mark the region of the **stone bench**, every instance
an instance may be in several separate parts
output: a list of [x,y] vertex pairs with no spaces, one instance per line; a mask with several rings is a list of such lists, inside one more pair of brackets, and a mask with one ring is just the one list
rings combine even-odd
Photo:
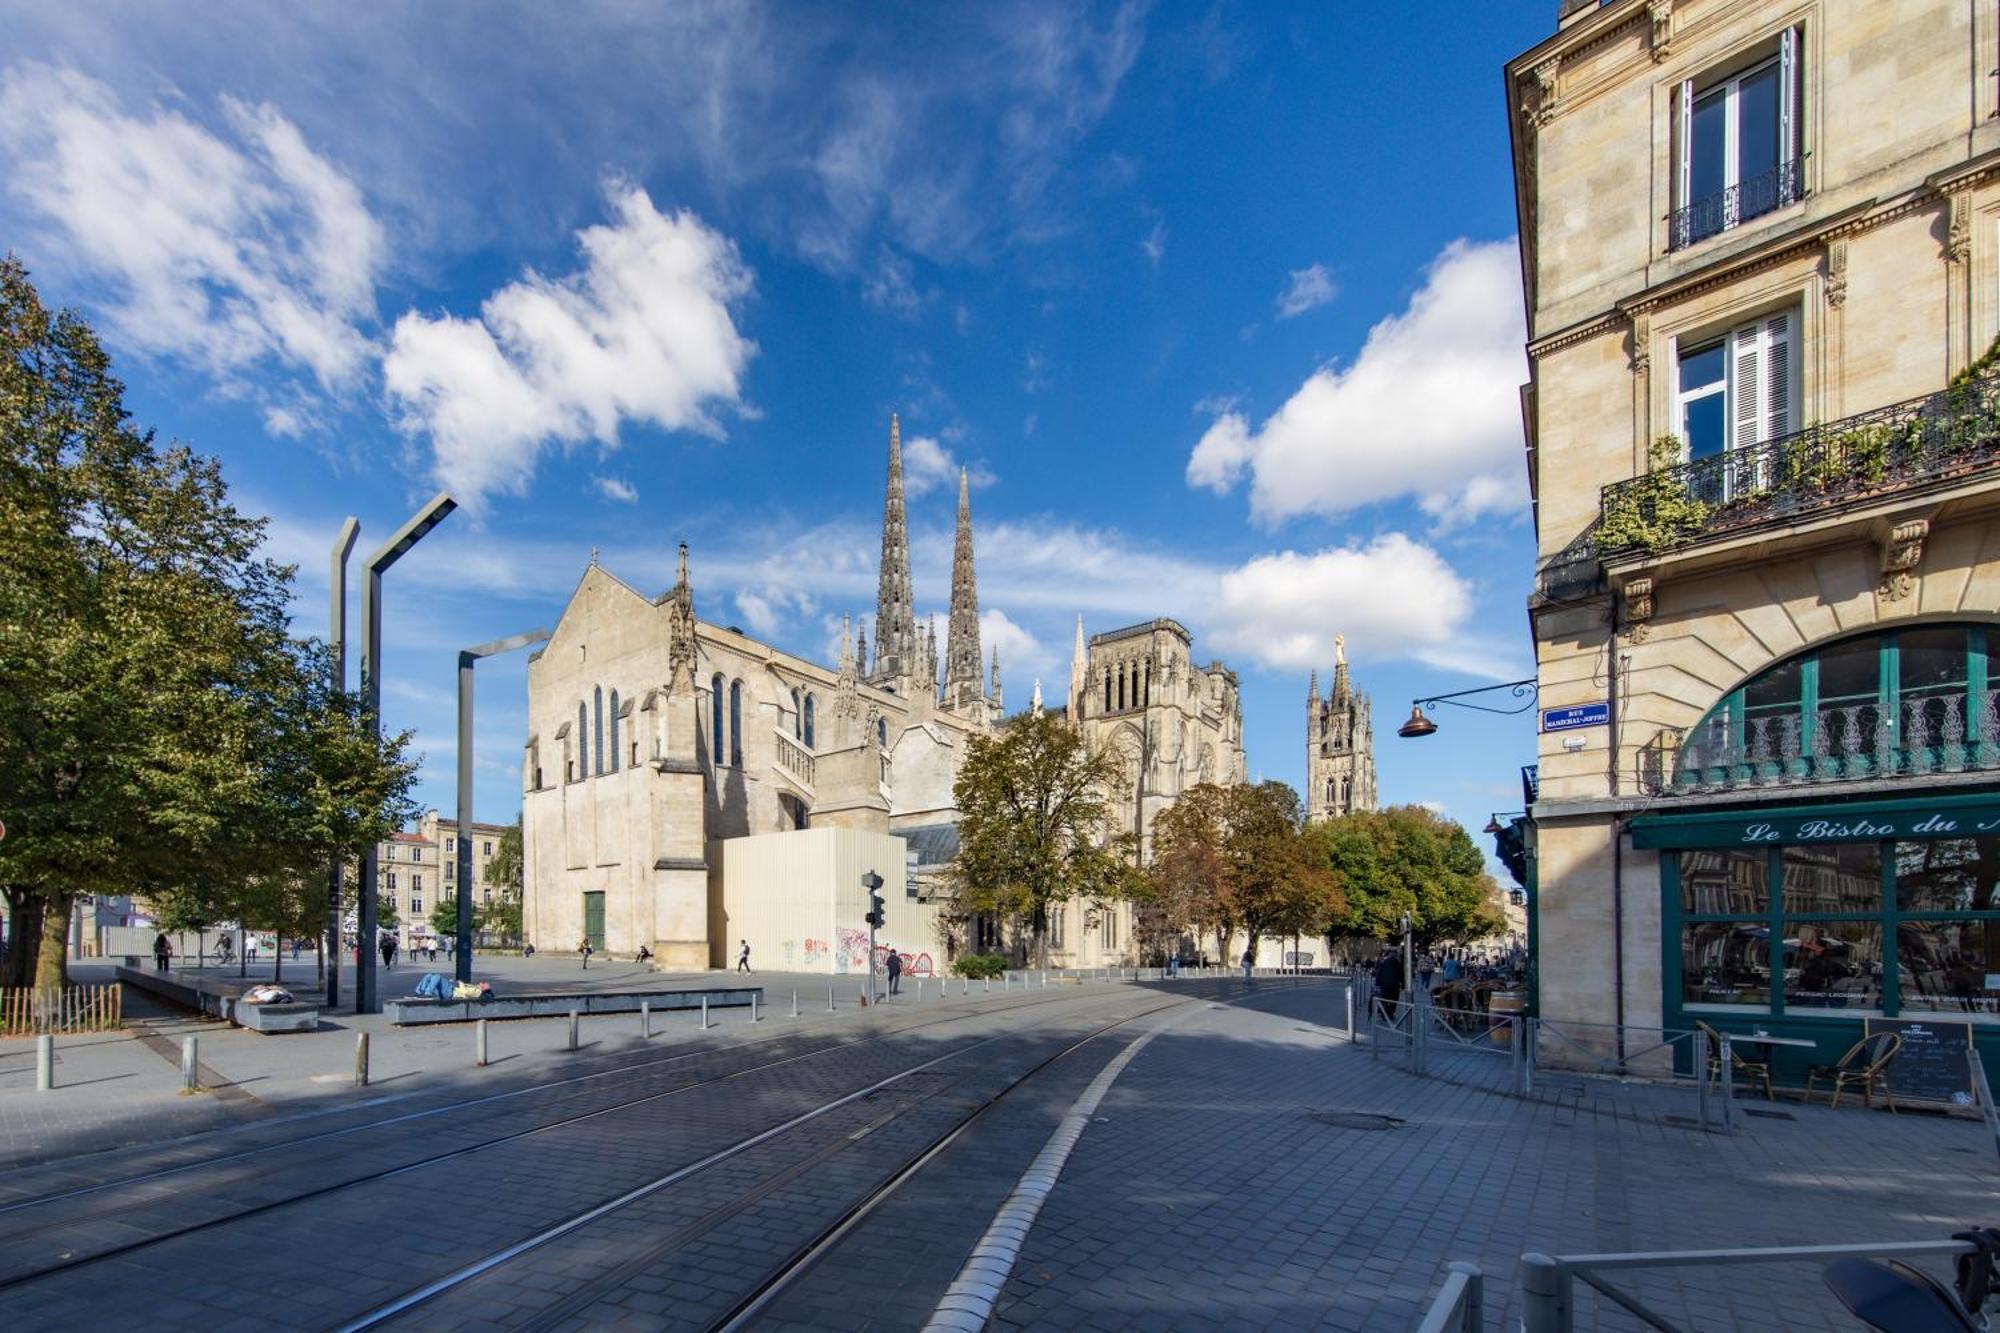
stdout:
[[644,1002],[655,1012],[699,1009],[705,997],[711,1008],[747,1007],[754,1001],[764,1003],[763,987],[719,987],[662,991],[494,995],[485,1000],[454,1000],[408,997],[384,1000],[384,1010],[398,1026],[461,1022],[483,1019],[510,1019],[567,1015],[572,1009],[581,1014],[637,1013]]
[[118,980],[190,1009],[231,1022],[246,1029],[262,1033],[313,1032],[319,1027],[319,1006],[313,1002],[257,1005],[240,1003],[240,995],[250,987],[236,983],[190,978],[170,972],[149,971],[141,968],[120,966],[116,970]]

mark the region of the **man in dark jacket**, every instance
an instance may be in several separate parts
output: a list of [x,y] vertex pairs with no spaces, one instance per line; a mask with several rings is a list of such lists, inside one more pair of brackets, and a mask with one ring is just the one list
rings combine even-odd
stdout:
[[899,993],[899,983],[902,970],[902,961],[898,952],[892,949],[887,952],[886,969],[888,981],[888,994],[894,995]]
[[1374,972],[1374,981],[1377,997],[1381,1000],[1391,1004],[1398,1002],[1404,985],[1403,963],[1400,953],[1391,948],[1385,948]]

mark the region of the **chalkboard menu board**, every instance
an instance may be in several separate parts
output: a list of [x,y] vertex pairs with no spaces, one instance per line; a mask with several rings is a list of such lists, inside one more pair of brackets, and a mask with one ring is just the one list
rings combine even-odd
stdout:
[[1969,1053],[1972,1034],[1970,1024],[1921,1020],[1872,1018],[1864,1021],[1867,1033],[1894,1032],[1902,1037],[1901,1050],[1884,1072],[1892,1094],[1900,1099],[1968,1105],[1973,1102]]

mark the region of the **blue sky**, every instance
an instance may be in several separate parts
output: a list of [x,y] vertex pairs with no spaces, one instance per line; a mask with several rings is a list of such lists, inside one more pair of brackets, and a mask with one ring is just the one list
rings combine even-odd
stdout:
[[[360,517],[364,554],[441,485],[466,504],[389,576],[385,721],[418,731],[425,803],[451,808],[455,650],[554,620],[590,555],[648,592],[670,583],[674,542],[690,542],[698,612],[827,660],[843,614],[872,615],[887,418],[900,411],[912,474],[911,522],[919,615],[946,610],[955,470],[971,469],[986,643],[999,646],[1010,703],[1063,694],[1075,615],[1093,631],[1170,614],[1241,675],[1252,773],[1301,783],[1307,671],[1329,672],[1336,631],[1374,705],[1384,800],[1433,802],[1472,826],[1519,803],[1517,765],[1532,758],[1532,720],[1447,711],[1433,740],[1396,739],[1410,697],[1522,676],[1532,668],[1524,610],[1532,561],[1516,392],[1525,375],[1501,64],[1552,29],[1555,4],[1443,4],[1388,23],[1379,4],[863,5],[268,5],[219,0],[202,8],[9,4],[0,75],[0,242],[26,261],[48,301],[82,307],[106,334],[138,419],[223,459],[240,502],[269,517],[273,552],[299,564],[300,629],[323,633],[327,549],[344,515]],[[498,659],[480,668],[479,815],[504,820],[517,810],[524,667]]]

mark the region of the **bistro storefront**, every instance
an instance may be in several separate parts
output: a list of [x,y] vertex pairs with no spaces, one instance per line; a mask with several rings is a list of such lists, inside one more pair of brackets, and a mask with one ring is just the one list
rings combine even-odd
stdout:
[[1865,1020],[1917,1020],[1947,1033],[1969,1027],[1983,1059],[2000,1059],[2000,793],[1990,791],[1865,802],[1644,816],[1631,822],[1633,846],[1661,851],[1663,977],[1668,1027],[1690,1029],[1698,1021],[1730,1033],[1811,1039],[1816,1047],[1777,1050],[1773,1073],[1781,1082],[1800,1083],[1808,1064],[1831,1063],[1863,1035]]

